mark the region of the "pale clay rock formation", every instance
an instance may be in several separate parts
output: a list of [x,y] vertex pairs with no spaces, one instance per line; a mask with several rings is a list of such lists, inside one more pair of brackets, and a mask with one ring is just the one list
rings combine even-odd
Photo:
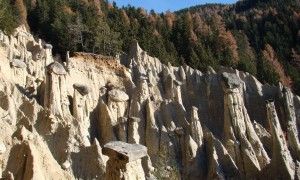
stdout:
[[[129,55],[122,54],[115,58],[85,53],[75,53],[72,58],[67,52],[66,63],[54,61],[52,54],[52,44],[43,44],[41,40],[36,41],[33,36],[26,31],[24,27],[19,27],[11,37],[0,31],[0,131],[0,176],[6,179],[155,179],[154,174],[165,167],[168,172],[175,167],[184,179],[300,179],[299,150],[300,98],[281,85],[278,87],[260,84],[252,75],[223,67],[218,73],[209,67],[205,74],[188,66],[174,67],[169,63],[165,66],[156,58],[150,56],[139,47],[137,40],[133,42]],[[266,99],[275,99],[269,102],[265,105]],[[162,157],[164,157],[164,167],[161,166]]]

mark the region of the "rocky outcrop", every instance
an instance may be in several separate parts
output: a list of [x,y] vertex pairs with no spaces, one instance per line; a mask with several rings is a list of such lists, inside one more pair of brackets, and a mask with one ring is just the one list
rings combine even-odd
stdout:
[[[300,98],[281,85],[278,87],[262,84],[254,77],[246,73],[223,67],[217,72],[209,67],[207,72],[201,72],[186,65],[174,67],[169,63],[165,65],[141,49],[137,41],[133,41],[130,53],[115,58],[87,53],[74,53],[73,58],[67,53],[66,63],[55,61],[52,56],[52,44],[43,44],[41,40],[36,40],[21,26],[13,35],[9,36],[0,31],[0,130],[0,171],[3,179],[121,179],[144,179],[163,178],[180,179],[299,179],[299,136]],[[265,104],[266,99],[274,99],[274,102],[269,101]]]

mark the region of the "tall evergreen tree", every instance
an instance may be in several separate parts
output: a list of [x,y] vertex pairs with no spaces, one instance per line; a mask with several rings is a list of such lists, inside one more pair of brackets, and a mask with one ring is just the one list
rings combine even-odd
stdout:
[[1,0],[0,3],[0,29],[4,31],[5,33],[9,34],[13,33],[14,29],[16,28],[18,24],[16,20],[15,14],[13,12],[13,7],[10,1],[11,0]]

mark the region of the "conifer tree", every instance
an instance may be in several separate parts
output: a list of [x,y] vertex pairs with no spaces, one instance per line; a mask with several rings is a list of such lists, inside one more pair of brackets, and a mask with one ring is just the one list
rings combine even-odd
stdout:
[[0,29],[4,31],[5,33],[9,34],[13,33],[14,29],[16,28],[18,24],[17,25],[15,14],[13,12],[13,8],[9,0],[1,0],[0,3]]

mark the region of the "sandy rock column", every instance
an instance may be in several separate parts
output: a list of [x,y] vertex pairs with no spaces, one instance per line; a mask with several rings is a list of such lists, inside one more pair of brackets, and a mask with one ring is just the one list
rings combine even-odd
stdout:
[[87,116],[85,111],[86,107],[86,96],[90,91],[88,87],[84,85],[78,84],[73,84],[74,91],[73,104],[73,116],[79,120],[82,121],[84,121]]
[[191,126],[192,138],[194,139],[198,146],[199,148],[202,145],[203,141],[203,133],[201,125],[199,119],[198,114],[198,110],[197,108],[193,106],[192,108],[191,117],[192,123],[191,121]]
[[241,179],[238,168],[235,163],[231,157],[228,153],[226,149],[220,141],[215,138],[211,132],[209,132],[205,134],[205,140],[206,146],[205,146],[207,154],[208,166],[208,168],[207,179]]
[[148,147],[149,155],[153,155],[157,153],[159,150],[159,138],[160,140],[159,132],[159,128],[157,127],[154,115],[154,111],[152,103],[150,99],[147,100],[146,111],[146,146]]
[[114,89],[108,92],[108,105],[107,105],[111,112],[112,118],[112,122],[113,126],[117,125],[118,121],[119,118],[124,117],[127,115],[128,102],[127,101],[129,100],[129,96],[123,91],[118,89]]
[[224,144],[229,153],[234,160],[238,167],[240,171],[244,176],[246,178],[253,178],[257,176],[260,170],[264,167],[269,163],[269,159],[266,152],[263,147],[253,127],[243,100],[241,86],[242,88],[242,82],[239,77],[235,74],[230,74],[226,72],[222,74],[222,85],[224,93],[224,127],[223,138]]
[[53,63],[48,66],[48,67],[46,75],[46,80],[44,102],[44,107],[51,109],[51,111],[55,114],[63,115],[62,109],[61,98],[61,93],[60,80],[59,76],[67,75],[65,74],[67,73],[64,68],[60,63],[56,62]]
[[140,141],[140,136],[138,132],[139,124],[141,120],[140,118],[135,117],[131,117],[129,118],[128,133],[128,142],[130,143],[134,143],[138,144]]
[[184,107],[183,105],[181,92],[182,92],[181,90],[182,82],[175,80],[173,81],[175,86],[174,87],[174,91],[173,89],[174,93],[174,97],[176,102],[177,102]]
[[284,136],[283,132],[281,128],[280,123],[278,118],[273,100],[267,100],[266,103],[267,110],[268,120],[270,127],[272,137],[273,145],[272,156],[271,163],[266,166],[261,173],[260,179],[294,179],[295,171],[295,164],[294,164],[291,156],[289,151],[287,147],[287,143]]
[[3,155],[6,151],[6,148],[4,143],[1,141],[0,142],[0,178],[2,178],[2,170],[3,172],[2,167],[2,162],[3,164],[2,160],[3,162],[2,157],[2,153]]
[[19,59],[12,59],[10,63],[11,67],[12,67],[13,73],[15,79],[18,83],[20,86],[24,87],[26,84],[26,78],[27,72],[26,70],[27,66],[25,62],[23,60]]
[[120,117],[118,120],[118,138],[120,141],[127,142],[128,140],[128,118],[124,117]]
[[45,51],[45,64],[47,65],[53,62],[52,53],[52,45],[50,44],[46,44],[44,45]]
[[[87,95],[89,94],[90,90],[87,86],[79,84],[73,84],[74,91],[73,102],[73,116],[80,122],[79,127],[79,131],[81,132],[83,139],[84,144],[87,146],[91,145],[90,144],[90,134],[89,129],[91,125],[90,124],[89,116],[88,105],[87,101],[88,97]],[[67,98],[67,95],[61,97],[63,100],[63,98]],[[63,114],[66,115],[68,114]]]
[[117,138],[113,130],[113,127],[118,124],[116,124],[115,125],[114,120],[111,112],[108,106],[104,103],[102,99],[100,97],[99,104],[100,102],[99,109],[99,117],[98,121],[99,125],[98,129],[100,137],[98,138],[101,144],[105,144],[111,141],[113,141],[117,140]]
[[300,147],[299,138],[298,133],[299,135],[299,130],[297,125],[297,121],[293,99],[293,95],[291,91],[288,88],[284,87],[283,90],[283,94],[285,111],[287,120],[287,139],[289,143],[288,143],[291,150],[291,154],[294,159],[300,160]]

